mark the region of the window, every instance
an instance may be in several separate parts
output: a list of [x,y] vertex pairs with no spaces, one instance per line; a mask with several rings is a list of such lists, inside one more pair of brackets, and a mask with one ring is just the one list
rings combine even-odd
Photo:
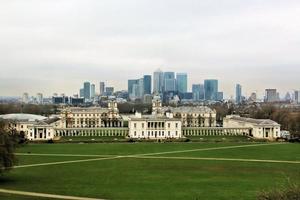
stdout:
[[144,128],[144,123],[142,123],[142,128]]
[[137,125],[135,124],[137,123],[134,123],[134,127],[135,129]]
[[136,136],[136,131],[134,131],[134,136]]
[[178,123],[176,123],[176,128],[178,128]]
[[168,124],[168,128],[170,128],[171,124],[169,122]]
[[168,131],[168,136],[170,136],[170,131]]
[[178,134],[177,130],[175,133],[176,137]]
[[144,136],[144,131],[142,131],[142,136]]

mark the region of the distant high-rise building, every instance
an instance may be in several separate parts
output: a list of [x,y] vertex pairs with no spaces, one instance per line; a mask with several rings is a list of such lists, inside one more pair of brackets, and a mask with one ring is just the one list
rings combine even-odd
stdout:
[[151,75],[144,75],[143,79],[144,93],[145,94],[151,94]]
[[294,93],[294,97],[295,103],[298,103],[296,104],[300,103],[299,90],[296,90]]
[[212,79],[208,79],[210,80],[204,80],[205,97],[205,100],[214,100],[214,101],[218,100],[218,80]]
[[175,73],[173,72],[164,72],[164,92],[176,91],[176,84]]
[[129,98],[131,99],[135,99],[137,95],[138,92],[137,91],[138,84],[139,80],[137,79],[130,79],[132,80],[128,80],[128,90]]
[[99,89],[100,89],[99,93],[100,91],[100,95],[103,95],[105,91],[105,83],[104,82],[100,82]]
[[204,85],[202,84],[193,84],[192,87],[193,99],[197,101],[198,100],[203,100],[204,98]]
[[138,98],[142,98],[144,94],[144,80],[145,79],[141,78],[139,79],[138,80],[138,95],[137,96]]
[[239,104],[242,102],[242,86],[240,84],[236,84],[236,103]]
[[185,73],[178,73],[177,72],[176,77],[177,91],[180,93],[186,93],[187,91],[187,74]]
[[90,82],[84,82],[84,88],[83,86],[84,93],[84,97],[87,101],[88,100],[91,98],[91,87]]
[[[84,88],[81,88],[79,94],[80,98],[84,98]],[[57,93],[56,96],[54,94],[54,98],[55,97],[57,97]]]
[[161,93],[163,92],[164,82],[164,74],[159,68],[158,70],[154,72],[153,77],[153,92],[156,93]]
[[95,84],[91,84],[91,98],[94,98],[95,96]]
[[106,91],[105,92],[107,96],[109,96],[113,95],[114,91],[114,87],[106,87],[105,89]]
[[43,104],[43,94],[41,93],[37,93],[37,103],[39,104]]
[[275,89],[266,89],[265,92],[265,102],[274,102],[278,101],[278,97],[277,90]]
[[29,94],[27,93],[23,93],[22,100],[22,102],[26,104],[29,103]]

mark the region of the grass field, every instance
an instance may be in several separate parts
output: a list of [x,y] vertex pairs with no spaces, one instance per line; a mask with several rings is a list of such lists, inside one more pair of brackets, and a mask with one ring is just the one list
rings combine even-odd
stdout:
[[[4,176],[0,178],[0,188],[22,191],[105,199],[189,199],[193,200],[200,199],[255,199],[258,191],[284,186],[289,181],[300,184],[300,144],[252,143],[217,142],[219,143],[125,143],[61,144],[30,144],[18,149],[19,166]],[[29,197],[0,193],[0,199],[47,199],[45,198]]]

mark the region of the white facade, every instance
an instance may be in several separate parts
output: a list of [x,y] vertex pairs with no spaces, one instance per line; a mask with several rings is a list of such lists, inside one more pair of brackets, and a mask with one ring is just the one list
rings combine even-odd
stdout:
[[110,127],[122,127],[123,123],[119,114],[116,101],[109,101],[108,106],[108,108],[94,107],[83,108],[75,107],[67,108],[61,112],[62,126],[62,128],[87,128]]
[[224,118],[223,123],[223,127],[226,128],[250,128],[249,135],[255,138],[262,139],[274,140],[277,138],[281,137],[280,132],[280,124],[279,124],[274,121],[267,119],[257,119],[247,118],[241,117],[237,115],[229,115]]
[[143,116],[139,116],[131,117],[128,122],[129,130],[129,137],[131,138],[148,139],[161,139],[176,138],[180,138],[182,137],[181,126],[181,120],[179,119],[164,117],[160,117],[151,115],[147,116]]
[[24,137],[29,140],[35,141],[42,140],[50,140],[54,138],[54,128],[59,127],[60,121],[58,118],[52,118],[54,119],[50,119],[38,121],[27,120],[29,121],[24,120],[18,121],[11,121],[8,128],[10,129],[14,129],[21,134],[24,134]]
[[29,140],[50,140],[54,138],[54,129],[52,125],[44,124],[36,124],[34,125],[28,126],[27,135],[26,133],[26,138]]

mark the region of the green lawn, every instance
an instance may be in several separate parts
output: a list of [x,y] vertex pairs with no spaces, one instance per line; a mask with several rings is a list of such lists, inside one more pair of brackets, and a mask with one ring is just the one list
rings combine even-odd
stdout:
[[[222,161],[196,160],[133,158],[124,157],[120,158],[85,162],[12,169],[14,170],[0,178],[0,188],[45,193],[111,199],[240,199],[254,199],[258,191],[285,185],[288,179],[300,185],[300,164]],[[221,147],[225,146],[250,145],[256,143],[235,143],[225,142],[223,143],[110,143],[86,144],[31,144],[18,149],[19,153],[73,154],[90,155],[129,155],[164,152]],[[300,144],[280,144],[272,145],[238,148],[163,154],[153,156],[207,157],[225,158],[289,160],[300,161]],[[55,156],[19,155],[20,165],[63,161],[89,159],[97,157],[82,156],[74,157],[69,156],[61,157]],[[30,199],[30,197],[4,195],[0,193],[0,199]]]

